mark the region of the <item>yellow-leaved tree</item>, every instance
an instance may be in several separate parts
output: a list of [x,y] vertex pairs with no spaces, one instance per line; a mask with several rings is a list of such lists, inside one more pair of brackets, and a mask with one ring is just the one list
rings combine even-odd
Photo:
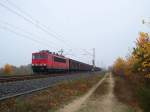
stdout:
[[6,64],[4,67],[4,69],[3,69],[5,74],[12,74],[13,72],[12,66],[10,64]]
[[150,39],[148,34],[143,32],[141,32],[139,38],[137,39],[136,46],[134,49],[133,53],[132,53],[134,58],[137,60],[134,62],[134,66],[133,68],[134,72],[138,72],[142,73],[144,77],[150,76],[149,73],[150,75]]
[[117,59],[114,63],[113,68],[113,72],[118,75],[124,75],[125,71],[124,73],[125,69],[126,63],[124,59],[120,57],[118,58]]

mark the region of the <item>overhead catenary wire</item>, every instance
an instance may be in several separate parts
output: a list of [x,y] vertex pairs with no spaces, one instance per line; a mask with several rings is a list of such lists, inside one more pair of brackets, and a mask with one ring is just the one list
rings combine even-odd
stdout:
[[25,15],[31,19],[32,21],[36,21],[38,24],[38,21],[36,20],[29,14],[24,11],[19,7],[11,1],[9,0],[5,0],[16,9],[20,11],[21,13],[25,13],[23,14]]
[[[3,27],[3,30],[6,30],[19,36],[22,36],[31,40],[39,44],[46,45],[44,46],[50,47],[55,49],[55,46],[50,45],[43,42],[39,40],[33,38],[30,36],[34,36],[29,32],[25,32],[26,34],[25,35],[21,33],[19,33],[16,31],[14,29],[20,30],[22,30],[18,27],[14,26],[13,25],[6,22],[0,20],[1,23],[4,22],[3,24],[6,26],[1,27],[3,26],[0,26],[2,30]],[[84,58],[82,57],[76,56],[76,55],[72,53],[73,54],[68,53],[64,55],[69,55],[74,57],[77,58]],[[14,28],[12,29],[8,28],[9,25],[11,28]],[[28,34],[29,34],[29,35],[28,36]],[[7,25],[8,25],[8,26],[7,26]]]
[[[50,46],[50,45],[40,41],[31,37],[31,36],[20,33],[16,32],[18,31],[13,30],[16,29],[21,30],[17,28],[18,27],[12,26],[10,23],[9,26],[11,26],[13,29],[7,27],[5,24],[5,26],[1,26],[0,24],[0,29],[8,31],[20,37],[20,36],[30,40],[37,43],[41,45],[43,45],[47,47],[50,47],[56,49],[54,46]],[[74,57],[78,59],[80,58],[84,58],[82,57],[77,56],[74,54],[66,54],[64,55],[69,55]]]
[[[29,37],[33,36],[31,37],[40,37],[38,39],[42,37],[38,35],[36,35],[28,31],[26,31],[22,28],[11,24],[5,21],[0,20],[0,23],[5,24],[3,25],[8,26],[14,29],[19,30],[20,33],[20,31],[24,33],[26,33],[24,34],[31,36]],[[57,45],[51,41],[46,41],[48,40],[45,41],[43,41],[51,46],[54,45]],[[40,39],[39,41],[41,41]],[[38,38],[36,38],[36,39],[37,39]],[[50,43],[51,44],[49,44],[49,43]],[[54,46],[53,47],[54,49]]]
[[[43,45],[47,47],[53,47],[48,44],[46,44],[40,41],[30,37],[30,36],[23,34],[17,32],[5,26],[1,26],[0,24],[0,29],[8,31],[14,34],[19,36],[20,38],[20,36],[27,39],[37,43],[41,45]],[[54,49],[55,49],[55,48],[54,47]]]
[[[51,31],[53,30],[47,27],[47,26],[43,24],[38,20],[32,17],[30,14],[23,10],[18,6],[10,0],[6,0],[9,4],[22,13],[36,23],[40,25],[46,29],[47,30],[51,30]],[[57,33],[53,31],[53,33],[54,33],[60,36],[60,34],[57,34]]]
[[[13,13],[19,17],[20,17],[26,21],[27,22],[33,25],[37,28],[41,30],[47,34],[51,37],[52,37],[62,42],[64,45],[69,46],[67,45],[66,45],[66,41],[65,41],[62,39],[58,37],[52,33],[40,24],[38,23],[40,22],[35,21],[32,17],[32,20],[31,17],[27,16],[29,17],[27,17],[22,14],[21,14],[14,10],[2,3],[0,3],[0,6],[4,8]],[[34,22],[32,21],[34,20]]]
[[[45,31],[44,29],[46,29],[47,30],[46,33],[48,33],[49,34],[50,33],[50,35],[60,40],[60,38],[58,38],[56,35],[50,33],[50,32],[47,32],[47,31],[49,31],[49,28],[47,28],[47,26],[41,23],[40,21],[32,17],[31,15],[24,11],[24,10],[21,9],[21,8],[11,1],[11,0],[6,0],[10,5],[12,5],[15,9],[19,10],[22,13],[28,17],[29,18],[33,21],[39,25],[40,25],[40,30],[42,28],[42,30],[44,30]],[[63,40],[62,38],[61,41],[63,41],[63,43],[67,44],[67,46],[68,46],[74,49],[74,47],[70,46],[70,44],[68,44],[66,41]],[[85,50],[83,48],[82,51],[83,51],[89,54],[88,55],[91,55],[91,53]],[[55,34],[57,34],[59,37],[63,37],[55,32]],[[44,29],[42,27],[44,27]],[[41,27],[41,26],[43,26]],[[76,48],[75,48],[76,49]]]
[[[14,30],[14,27],[13,29],[9,28],[6,26],[4,26],[0,25],[0,29],[11,32],[12,33],[20,37],[20,36],[24,38],[32,41],[46,47],[50,47],[54,49],[57,49],[55,47],[50,45],[38,40],[33,38],[30,36],[25,34],[19,33],[18,32]],[[74,54],[65,54],[68,55],[72,56],[78,59],[80,58],[84,58],[82,57],[77,56]]]
[[[45,25],[39,24],[41,23],[33,18],[33,17],[26,13],[22,10],[19,8],[17,8],[16,5],[14,5],[12,6],[16,7],[17,11],[18,9],[21,13],[25,14],[23,15],[21,14],[9,7],[2,3],[0,3],[0,6],[6,9],[10,12],[25,20],[27,22],[31,24],[42,31],[49,35],[49,36],[54,38],[60,41],[65,45],[71,47],[67,42],[66,44],[66,40],[65,42],[62,38],[60,38],[52,33],[47,29]],[[84,50],[82,50],[85,52],[88,52]],[[7,0],[9,2],[10,4],[10,2],[11,1]],[[90,54],[89,51],[88,54]],[[11,3],[12,4],[12,1]],[[25,15],[27,16],[24,16]]]

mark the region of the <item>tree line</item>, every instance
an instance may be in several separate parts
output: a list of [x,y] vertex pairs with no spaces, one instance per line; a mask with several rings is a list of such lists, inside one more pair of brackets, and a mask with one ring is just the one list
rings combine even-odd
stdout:
[[144,112],[150,112],[150,36],[147,34],[149,33],[141,32],[140,32],[138,37],[135,42],[135,46],[132,51],[126,58],[122,58],[122,57],[117,58],[112,67],[112,71],[114,75],[119,76],[126,80],[127,81],[131,84],[134,85],[137,91],[135,92],[137,95],[139,99],[140,105],[143,108]]
[[140,77],[140,79],[150,78],[150,37],[149,37],[148,33],[141,32],[139,35],[139,37],[136,41],[135,46],[132,51],[126,59],[125,59],[121,57],[118,58],[113,65],[113,73],[116,74],[124,76],[131,78],[136,77]]
[[22,65],[19,67],[13,66],[15,65],[5,64],[4,67],[0,68],[0,75],[24,75],[31,74],[32,73],[31,64],[26,65]]

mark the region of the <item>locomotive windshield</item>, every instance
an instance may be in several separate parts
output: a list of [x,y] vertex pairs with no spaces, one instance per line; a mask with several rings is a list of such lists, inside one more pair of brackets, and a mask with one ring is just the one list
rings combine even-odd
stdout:
[[47,59],[49,57],[45,54],[33,54],[32,59]]

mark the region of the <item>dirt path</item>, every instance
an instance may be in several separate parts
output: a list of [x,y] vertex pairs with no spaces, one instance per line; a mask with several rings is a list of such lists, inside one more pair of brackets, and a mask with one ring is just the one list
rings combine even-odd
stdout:
[[[119,102],[118,102],[113,93],[114,83],[114,81],[112,77],[111,73],[107,73],[103,78],[103,79],[100,80],[88,93],[78,99],[77,99],[63,108],[58,111],[59,112],[132,112],[127,106]],[[104,81],[107,81],[108,82],[108,86],[107,86],[108,91],[103,95],[94,96],[93,94],[94,92]]]

